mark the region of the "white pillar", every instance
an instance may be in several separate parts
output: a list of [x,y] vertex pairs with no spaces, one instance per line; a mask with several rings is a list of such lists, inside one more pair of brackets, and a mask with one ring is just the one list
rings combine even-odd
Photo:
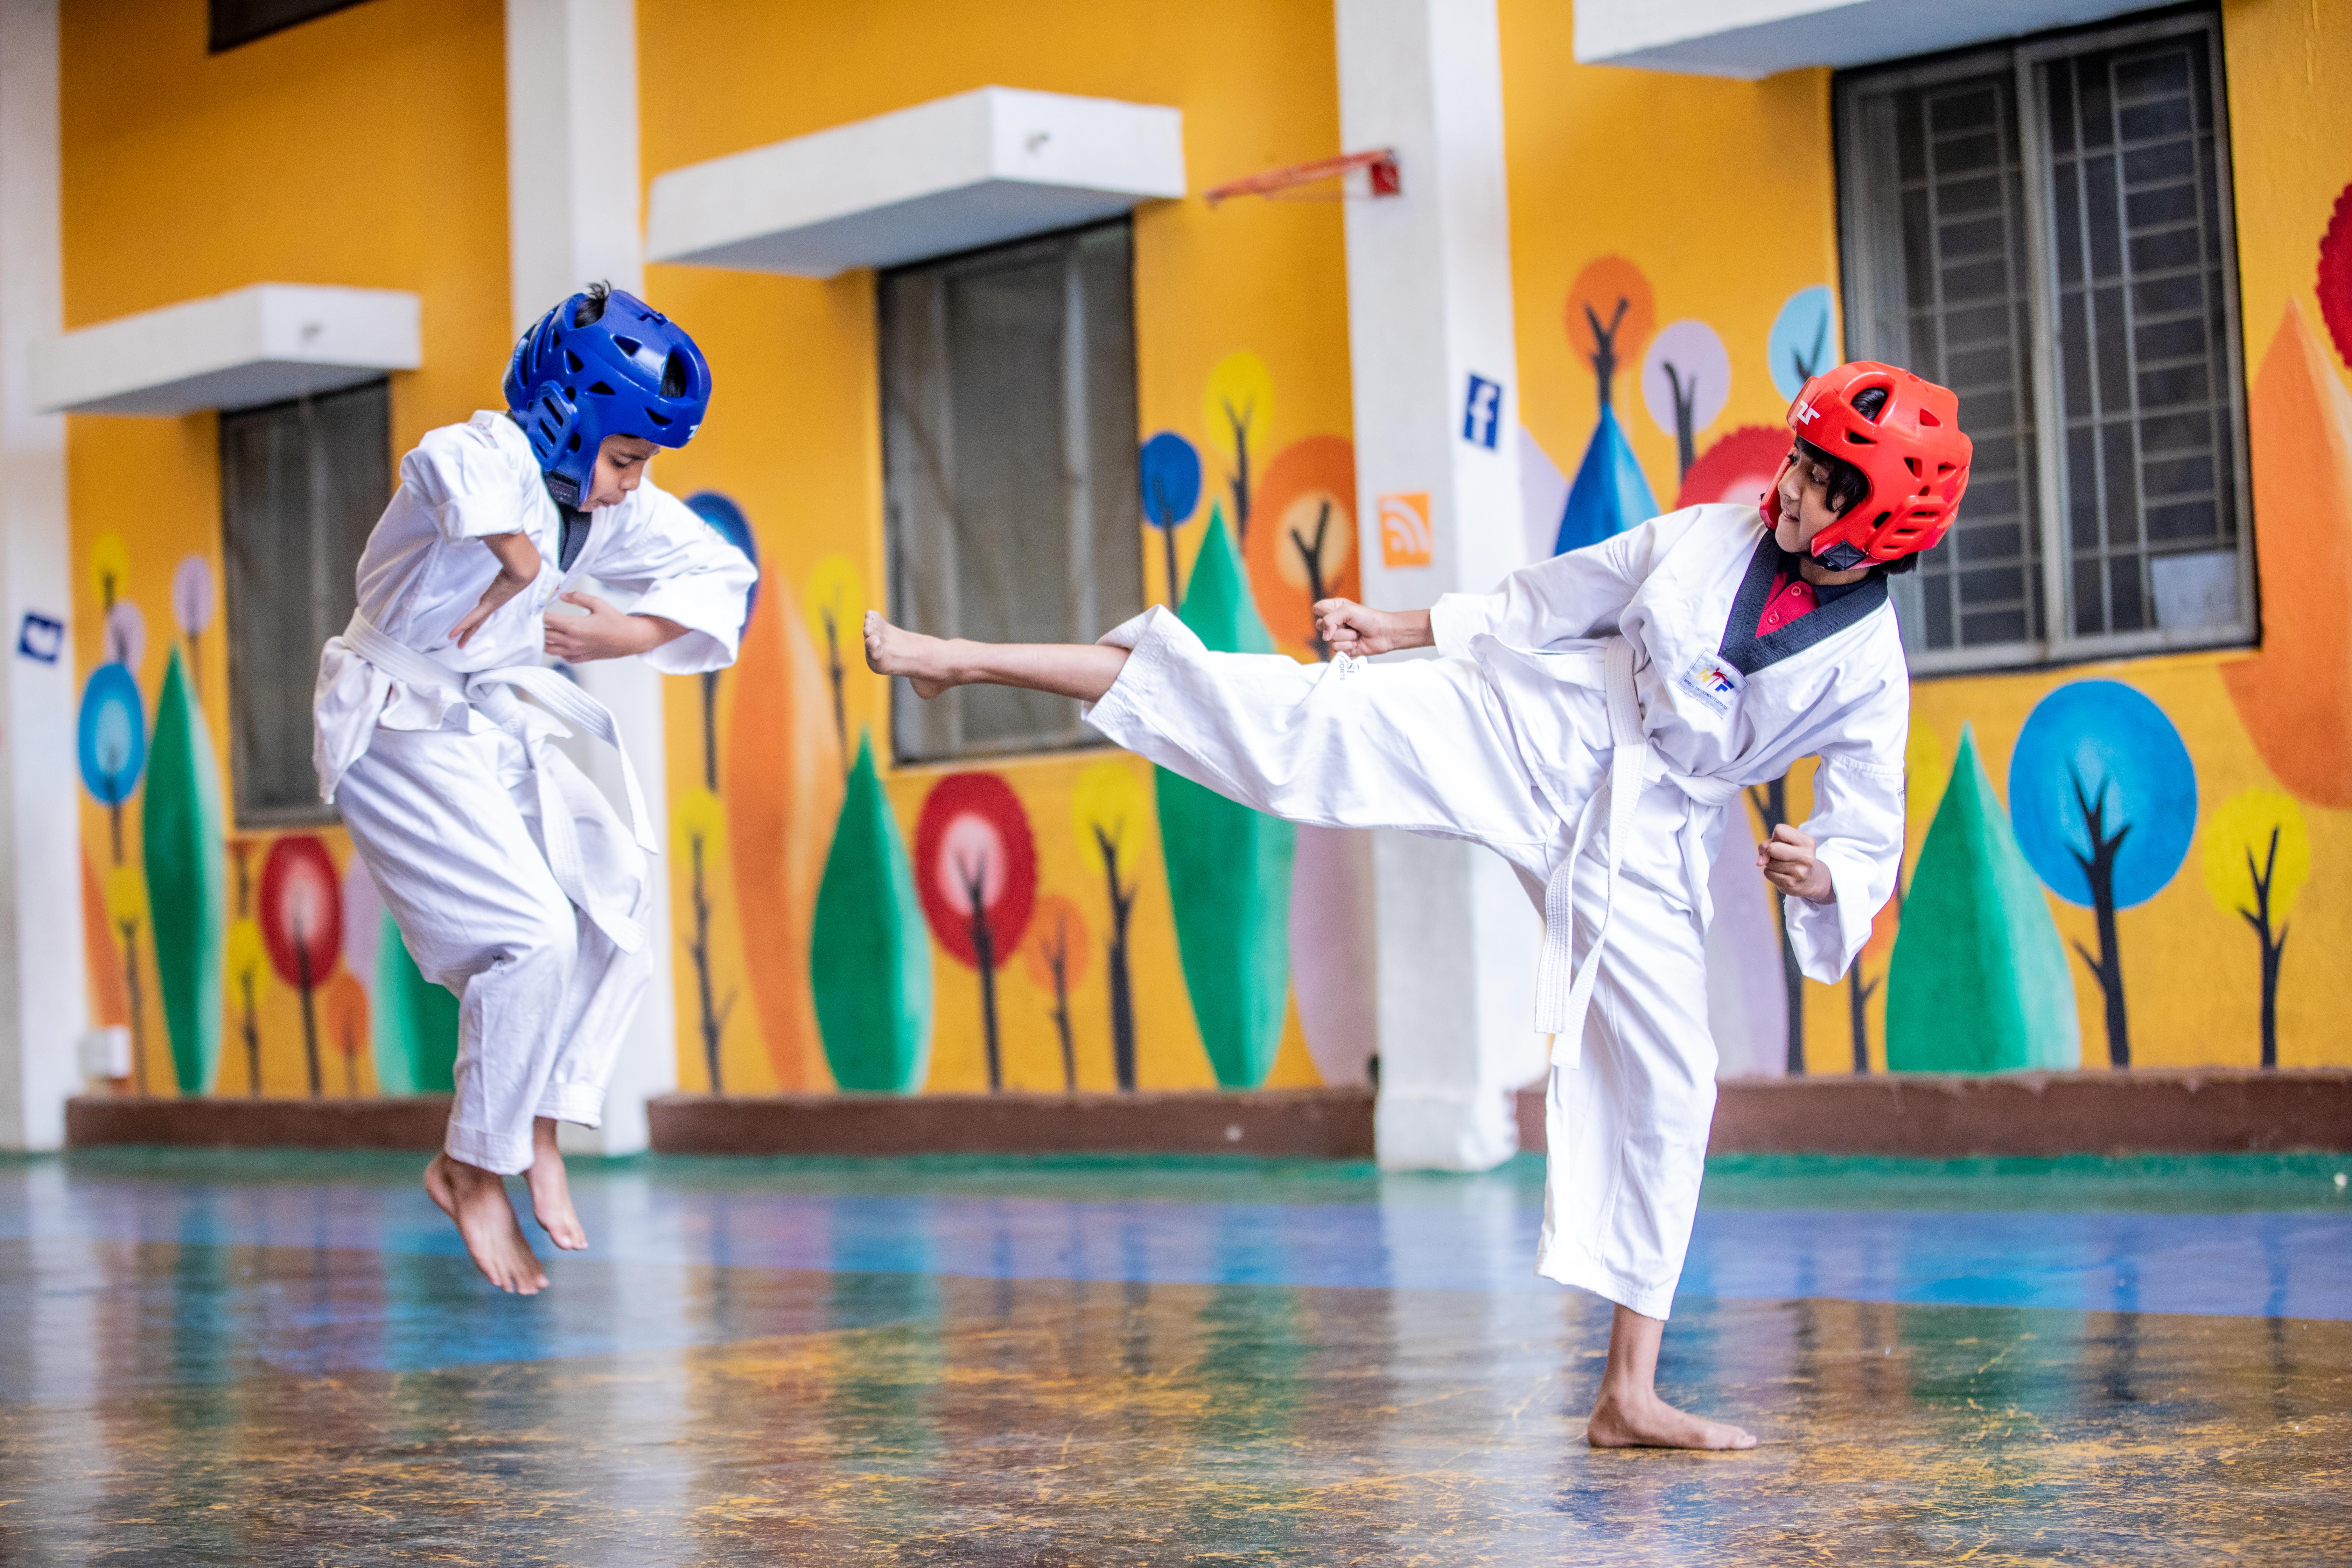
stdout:
[[[643,289],[643,242],[639,195],[639,131],[635,0],[507,0],[505,17],[511,308],[517,335],[559,301],[597,278],[635,293]],[[654,972],[614,1069],[601,1130],[562,1129],[562,1147],[579,1152],[625,1155],[647,1147],[646,1100],[677,1086],[671,930],[667,865],[656,858],[646,934]],[[579,669],[582,687],[613,709],[658,830],[667,824],[662,679],[639,660],[593,663]],[[575,754],[611,797],[621,798],[617,769],[605,748],[591,746]]]
[[[1384,607],[1426,607],[1447,591],[1486,592],[1526,559],[1517,467],[1516,363],[1496,0],[1337,0],[1341,142],[1348,152],[1392,147],[1400,158],[1402,195],[1348,203],[1346,241],[1362,578],[1367,601]],[[1539,922],[1513,873],[1489,851],[1386,832],[1374,844],[1381,1088],[1375,1120],[1380,1159],[1387,1168],[1486,1169],[1517,1150],[1509,1093],[1542,1071],[1542,1045],[1530,1027]],[[1382,497],[1424,497],[1430,531],[1426,564],[1383,549]]]
[[62,1144],[64,1100],[81,1085],[77,1046],[88,1016],[81,920],[73,652],[68,637],[46,630],[65,624],[71,601],[63,417],[33,412],[27,384],[28,346],[62,331],[58,0],[0,0],[0,1149],[47,1149]]

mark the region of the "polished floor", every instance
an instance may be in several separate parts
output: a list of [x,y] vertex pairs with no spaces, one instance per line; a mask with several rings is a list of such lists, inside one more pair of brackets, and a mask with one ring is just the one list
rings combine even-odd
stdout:
[[404,1158],[115,1151],[0,1164],[0,1563],[2347,1563],[2352,1551],[2352,1159],[2296,1155],[2181,1161],[1950,1163],[1748,1159],[1717,1163],[1660,1372],[1670,1395],[1751,1426],[1765,1446],[1745,1456],[1592,1452],[1580,1436],[1608,1325],[1603,1307],[1528,1273],[1541,1194],[1534,1161],[1481,1178],[1383,1177],[1361,1166],[1233,1161],[632,1162],[579,1173],[593,1252],[552,1260],[548,1294],[508,1300],[478,1282]]

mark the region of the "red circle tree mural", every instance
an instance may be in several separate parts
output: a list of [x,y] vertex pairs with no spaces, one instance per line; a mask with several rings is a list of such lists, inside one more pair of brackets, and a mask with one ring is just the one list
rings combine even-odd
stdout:
[[1771,485],[1790,446],[1791,437],[1784,427],[1748,426],[1736,428],[1716,442],[1694,462],[1683,479],[1675,502],[1676,510],[1696,505],[1723,502],[1755,505]]
[[278,838],[265,860],[259,891],[259,922],[272,968],[283,983],[298,989],[301,1001],[310,1093],[315,1098],[322,1092],[315,994],[335,973],[342,946],[340,877],[325,843],[311,836]]
[[993,976],[1018,947],[1031,918],[1036,893],[1036,853],[1025,814],[1011,788],[996,774],[970,773],[942,778],[926,799],[916,830],[916,880],[926,919],[937,942],[959,962],[976,970],[980,976],[989,1084],[992,1092],[1001,1089],[1003,1073]]
[[2327,229],[2320,241],[2315,289],[2324,321],[2337,350],[2347,364],[2352,364],[2352,184],[2348,184],[2337,196]]

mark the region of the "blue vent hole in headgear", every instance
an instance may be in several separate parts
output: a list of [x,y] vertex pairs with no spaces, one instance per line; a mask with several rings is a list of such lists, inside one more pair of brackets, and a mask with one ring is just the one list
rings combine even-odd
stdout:
[[571,373],[576,374],[583,371],[584,363],[575,353],[566,350],[566,358]]
[[577,452],[581,447],[581,437],[575,432],[569,439],[566,446],[566,450],[570,452]]
[[613,388],[605,383],[600,381],[591,384],[589,389],[591,393],[605,396],[615,395]]
[[673,423],[670,419],[648,408],[646,412],[647,417],[656,425],[659,426],[667,426]]
[[635,358],[641,351],[643,345],[637,341],[627,337],[616,335],[613,340],[614,343],[626,357]]

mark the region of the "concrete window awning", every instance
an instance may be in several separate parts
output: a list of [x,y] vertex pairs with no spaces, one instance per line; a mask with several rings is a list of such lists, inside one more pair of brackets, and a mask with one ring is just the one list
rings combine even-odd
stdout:
[[1185,193],[1181,111],[1171,107],[989,87],[665,173],[653,183],[647,225],[648,260],[816,277],[942,255],[1116,216],[1147,200],[1181,198]]
[[422,364],[420,298],[415,293],[396,290],[267,283],[98,323],[33,345],[29,377],[34,404],[47,413],[180,416],[203,410],[246,407],[336,390]]
[[1937,5],[1928,0],[1685,0],[1670,5],[1653,0],[1578,0],[1573,16],[1577,61],[1752,80],[1794,68],[1857,66],[2001,40],[2049,29],[2098,21],[2147,7],[2147,0],[1966,0]]

